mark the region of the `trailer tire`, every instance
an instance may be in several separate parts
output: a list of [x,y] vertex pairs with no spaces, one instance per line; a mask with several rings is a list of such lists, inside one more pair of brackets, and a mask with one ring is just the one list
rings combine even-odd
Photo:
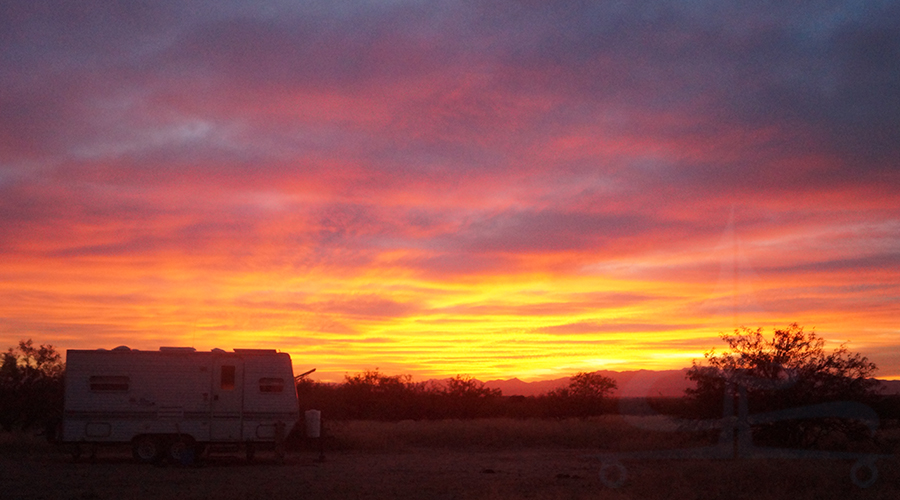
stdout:
[[167,458],[175,464],[186,465],[193,465],[196,454],[196,445],[193,439],[189,436],[181,436],[169,443],[167,454]]
[[163,455],[163,447],[160,438],[150,435],[144,435],[134,439],[132,446],[133,457],[138,461],[142,463],[156,463],[160,461]]
[[858,488],[867,488],[875,483],[878,478],[878,470],[875,464],[874,458],[861,458],[852,466],[850,475],[852,481]]
[[627,478],[627,470],[619,461],[603,462],[599,472],[601,482],[607,487],[613,489],[620,488],[625,482]]

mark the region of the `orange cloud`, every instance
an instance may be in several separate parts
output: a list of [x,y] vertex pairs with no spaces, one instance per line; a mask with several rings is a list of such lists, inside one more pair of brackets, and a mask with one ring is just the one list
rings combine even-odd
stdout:
[[718,344],[717,334],[741,325],[771,327],[796,321],[873,358],[886,376],[900,376],[896,343],[900,280],[897,67],[895,52],[900,12],[890,5],[828,18],[804,6],[730,7],[697,13],[689,3],[659,1],[667,16],[604,5],[445,4],[270,5],[270,10],[222,8],[207,12],[167,0],[139,13],[70,5],[45,10],[23,6],[2,20],[9,56],[0,62],[0,322],[0,341],[12,345],[24,337],[68,348],[177,345],[280,348],[327,380],[370,367],[428,377],[466,373],[480,377],[546,377],[599,368],[679,368]]

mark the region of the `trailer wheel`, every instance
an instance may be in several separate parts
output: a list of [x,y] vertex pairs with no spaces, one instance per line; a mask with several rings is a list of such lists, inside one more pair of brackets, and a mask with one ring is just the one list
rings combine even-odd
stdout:
[[159,439],[153,436],[141,436],[135,439],[132,446],[133,455],[136,460],[143,463],[154,463],[159,461],[162,457],[162,452],[163,448]]
[[619,461],[603,462],[599,472],[601,482],[606,486],[613,489],[616,489],[622,486],[625,482],[627,478],[627,470]]
[[169,444],[167,455],[169,460],[176,464],[187,465],[191,465],[195,462],[196,445],[193,439],[187,435],[183,437],[180,437]]
[[874,484],[878,478],[878,471],[873,458],[861,458],[852,466],[850,475],[853,483],[860,488],[866,488]]

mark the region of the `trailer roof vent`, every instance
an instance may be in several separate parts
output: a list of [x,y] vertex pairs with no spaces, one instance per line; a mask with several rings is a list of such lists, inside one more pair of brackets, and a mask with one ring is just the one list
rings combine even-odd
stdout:
[[226,351],[222,349],[218,348],[214,348],[210,350],[212,351],[210,352],[215,353],[225,353]]
[[123,345],[121,346],[116,347],[111,351],[119,351],[126,352],[132,350],[128,347]]
[[243,349],[235,348],[234,351],[235,353],[254,354],[265,354],[274,353],[278,352],[274,349]]
[[165,346],[160,348],[160,352],[196,352],[196,349],[192,347],[171,347]]

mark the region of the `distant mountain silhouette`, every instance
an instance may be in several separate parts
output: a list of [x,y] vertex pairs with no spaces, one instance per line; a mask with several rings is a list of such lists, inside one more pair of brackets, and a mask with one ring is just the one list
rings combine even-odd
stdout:
[[[605,370],[594,372],[603,376],[611,378],[617,382],[618,390],[612,394],[616,397],[679,397],[684,394],[684,390],[692,384],[685,376],[686,369],[679,370],[662,370],[658,371],[648,370],[626,371],[621,372]],[[569,376],[558,379],[526,382],[516,378],[505,380],[491,380],[484,383],[486,387],[500,389],[504,395],[536,396],[557,388],[567,386],[570,380]]]
[[[682,397],[686,389],[694,384],[686,378],[687,368],[678,370],[655,370],[618,371],[600,370],[595,373],[611,378],[617,382],[618,390],[613,393],[613,397],[639,398],[654,397]],[[557,379],[526,382],[516,378],[501,380],[490,380],[485,382],[485,386],[492,389],[500,389],[505,396],[519,395],[526,396],[535,396],[543,394],[554,389],[567,386],[570,380],[569,376]],[[900,380],[880,380],[883,395],[900,395]]]
[[900,380],[880,380],[882,388],[882,394],[887,395],[900,395]]

